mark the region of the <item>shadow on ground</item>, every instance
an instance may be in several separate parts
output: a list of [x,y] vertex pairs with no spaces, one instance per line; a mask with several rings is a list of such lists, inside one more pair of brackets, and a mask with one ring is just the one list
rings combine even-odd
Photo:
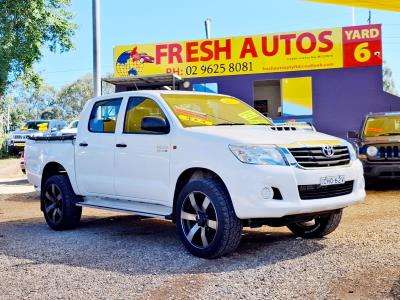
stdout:
[[0,223],[0,255],[10,256],[28,260],[27,264],[60,264],[132,274],[180,274],[212,272],[227,272],[237,270],[255,268],[259,266],[273,264],[282,261],[294,259],[320,251],[324,246],[317,240],[310,240],[296,239],[289,233],[272,233],[250,230],[244,231],[243,239],[238,249],[233,255],[215,260],[207,260],[194,257],[185,250],[176,233],[174,224],[170,222],[151,219],[142,220],[133,216],[119,216],[106,218],[84,217],[79,229],[68,231],[58,232],[50,230],[41,218],[30,219]]
[[16,179],[8,180],[0,179],[0,185],[14,186],[25,185],[29,184],[26,178],[21,178],[23,179]]
[[367,191],[393,191],[400,190],[400,180],[391,180],[387,179],[389,180],[368,180],[366,183],[366,187]]
[[32,192],[17,194],[12,193],[8,194],[3,194],[4,198],[5,198],[4,201],[11,202],[35,202],[39,203],[40,199],[39,196],[39,192],[33,191],[35,192]]

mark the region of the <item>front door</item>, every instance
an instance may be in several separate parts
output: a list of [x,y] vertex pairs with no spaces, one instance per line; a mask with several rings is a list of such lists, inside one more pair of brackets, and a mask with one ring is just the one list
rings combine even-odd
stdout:
[[114,184],[114,169],[115,135],[116,125],[121,104],[123,98],[116,98],[118,99],[101,100],[95,103],[92,109],[88,124],[80,124],[76,142],[76,176],[79,189],[85,195],[93,194],[98,195],[115,195]]
[[159,105],[152,99],[145,97],[129,97],[127,104],[122,132],[117,134],[116,139],[115,166],[115,185],[116,195],[136,200],[144,200],[152,202],[164,202],[168,200],[169,186],[170,135],[146,131],[141,129],[141,123],[144,117],[155,117],[167,119]]

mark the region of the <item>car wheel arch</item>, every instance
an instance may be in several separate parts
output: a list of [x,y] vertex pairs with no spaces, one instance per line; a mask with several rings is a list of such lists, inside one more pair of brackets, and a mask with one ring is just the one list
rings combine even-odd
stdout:
[[48,162],[43,169],[42,173],[41,182],[41,208],[43,211],[43,198],[44,186],[47,180],[51,177],[57,175],[62,175],[66,176],[69,180],[68,174],[66,170],[60,163],[54,162]]
[[232,201],[228,190],[226,185],[220,176],[215,172],[206,168],[194,167],[185,170],[180,174],[176,182],[174,191],[173,206],[173,210],[172,219],[175,223],[175,212],[177,199],[182,188],[189,182],[193,180],[205,178],[212,178],[217,180],[221,183],[225,190],[231,202]]

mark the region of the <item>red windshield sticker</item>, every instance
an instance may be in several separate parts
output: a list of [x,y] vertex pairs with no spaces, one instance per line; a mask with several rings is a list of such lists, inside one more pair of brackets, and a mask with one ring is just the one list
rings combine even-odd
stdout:
[[176,108],[175,111],[178,114],[184,115],[196,118],[202,120],[208,120],[208,116],[203,114],[202,113],[189,110],[188,109]]
[[380,128],[369,127],[368,129],[367,127],[367,132],[371,132],[382,133],[384,132],[384,130]]

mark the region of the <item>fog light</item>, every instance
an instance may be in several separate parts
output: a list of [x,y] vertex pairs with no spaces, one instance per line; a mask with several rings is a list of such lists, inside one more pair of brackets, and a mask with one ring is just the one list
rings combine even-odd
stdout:
[[264,187],[261,191],[261,194],[264,200],[269,200],[273,199],[274,195],[274,191],[273,190],[270,186],[268,186]]

